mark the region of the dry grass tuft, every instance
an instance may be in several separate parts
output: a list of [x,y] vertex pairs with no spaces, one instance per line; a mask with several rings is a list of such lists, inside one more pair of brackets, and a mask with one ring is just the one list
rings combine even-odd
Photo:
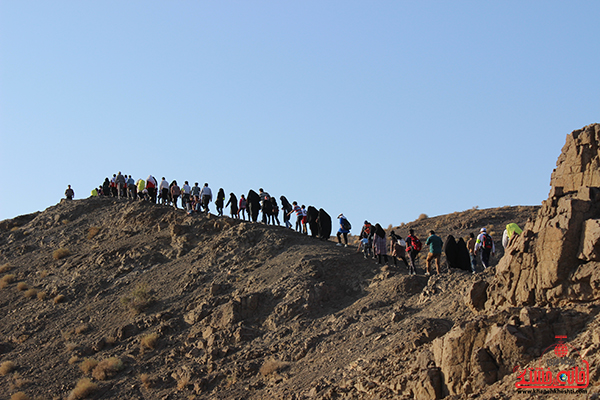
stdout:
[[29,289],[29,286],[24,282],[18,282],[16,288],[20,291],[25,291]]
[[37,293],[37,296],[38,300],[42,301],[46,299],[47,295],[47,293],[43,291],[41,291]]
[[4,275],[0,280],[0,288],[4,288],[10,284],[15,280],[16,276],[13,274],[6,274],[8,275]]
[[145,284],[138,284],[134,290],[132,291],[131,295],[121,298],[121,303],[137,314],[141,313],[145,309],[151,305],[154,301],[154,297],[152,296],[151,292]]
[[53,299],[54,304],[58,304],[61,303],[66,302],[66,297],[64,295],[60,294]]
[[17,368],[15,367],[17,367],[15,363],[11,361],[6,361],[1,364],[0,365],[0,375],[3,376],[11,372]]
[[10,400],[30,400],[30,398],[26,393],[22,392],[16,392],[18,393],[14,393],[10,398]]
[[65,219],[60,222],[64,225],[67,225],[70,221]]
[[66,257],[70,255],[71,254],[69,250],[65,248],[60,248],[56,250],[55,250],[52,255],[55,260],[58,260]]
[[83,399],[87,397],[98,389],[98,386],[92,382],[87,378],[82,378],[77,382],[76,386],[66,400],[78,400]]
[[24,292],[24,296],[27,298],[33,298],[37,296],[38,292],[38,290],[34,288],[30,288],[32,289],[29,289]]
[[97,227],[90,227],[87,234],[87,239],[90,240],[96,236],[101,230],[101,228]]
[[99,364],[98,361],[90,358],[86,358],[80,365],[80,368],[82,372],[86,375],[90,374],[97,366]]
[[422,213],[422,214],[419,215],[417,219],[417,220],[421,220],[428,219],[428,218],[427,214]]
[[3,264],[5,265],[0,266],[0,273],[4,273],[10,271],[12,268],[9,263]]
[[10,230],[11,232],[15,232],[19,230],[19,227],[15,226],[16,227],[12,227]]
[[46,270],[44,270],[40,272],[40,278],[42,278],[42,279],[48,276],[49,272]]
[[103,360],[94,368],[92,372],[92,376],[96,379],[101,380],[106,380],[112,378],[116,373],[124,368],[123,362],[119,359],[115,357],[113,357]]
[[142,337],[140,343],[142,350],[146,349],[153,350],[155,349],[159,338],[159,335],[156,333],[152,333]]
[[259,371],[260,375],[267,376],[283,369],[288,366],[288,363],[277,360],[267,360],[261,367]]

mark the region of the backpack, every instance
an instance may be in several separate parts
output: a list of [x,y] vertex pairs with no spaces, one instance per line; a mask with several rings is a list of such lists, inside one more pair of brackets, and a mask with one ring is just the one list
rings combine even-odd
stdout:
[[493,242],[491,236],[486,233],[484,236],[483,241],[483,247],[487,249],[492,249],[493,245]]
[[415,236],[411,236],[411,246],[412,250],[419,252],[422,248],[422,244],[420,240]]
[[370,234],[372,225],[370,224],[365,224],[364,229],[365,234],[368,236]]
[[349,221],[346,218],[342,218],[341,224],[344,230],[351,230],[351,225]]

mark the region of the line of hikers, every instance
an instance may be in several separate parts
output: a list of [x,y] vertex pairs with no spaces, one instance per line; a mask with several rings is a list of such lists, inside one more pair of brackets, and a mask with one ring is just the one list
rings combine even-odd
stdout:
[[[477,237],[471,232],[466,243],[462,237],[457,240],[450,234],[445,242],[431,230],[424,244],[430,248],[426,260],[425,275],[430,275],[433,263],[435,265],[436,271],[439,275],[442,251],[445,255],[449,268],[454,268],[466,270],[470,270],[474,275],[477,271],[478,259],[484,269],[490,268],[490,257],[495,255],[496,249],[492,238],[485,227],[480,230]],[[378,223],[373,226],[370,222],[365,220],[359,236],[359,245],[356,251],[362,251],[365,259],[374,258],[379,264],[388,263],[388,249],[385,230]],[[421,241],[415,234],[414,229],[409,229],[409,235],[404,239],[392,230],[389,235],[389,253],[396,267],[399,259],[403,261],[410,274],[416,274],[416,263],[417,257],[423,246]],[[502,243],[504,248],[509,247],[522,231],[516,223],[509,223],[504,231]],[[347,235],[351,227],[344,215],[340,213],[339,218],[340,227],[337,234],[338,246],[342,245],[341,236],[344,236],[345,246],[347,246]]]
[[[111,181],[107,176],[101,186],[92,190],[92,196],[111,196],[117,198],[125,198],[133,200],[142,200],[178,208],[178,199],[181,198],[181,207],[190,214],[200,212],[209,213],[209,204],[213,201],[212,191],[207,182],[201,188],[197,181],[192,187],[187,180],[180,188],[176,180],[169,183],[163,176],[159,184],[151,174],[144,180],[139,178],[136,182],[131,175],[122,174],[119,170],[118,174],[113,174]],[[251,219],[248,201],[243,193],[238,200],[234,193],[230,193],[227,203],[225,203],[225,192],[221,187],[214,200],[218,216],[223,216],[223,208],[229,207],[230,217],[245,220],[248,213],[248,220]],[[295,231],[308,235],[307,222],[307,210],[305,205],[299,206],[295,200],[291,204],[283,194],[280,198],[284,224],[288,228],[292,229],[291,216],[296,215]],[[262,222],[266,224],[280,225],[279,215],[280,207],[276,199],[260,188],[258,196],[262,213]]]

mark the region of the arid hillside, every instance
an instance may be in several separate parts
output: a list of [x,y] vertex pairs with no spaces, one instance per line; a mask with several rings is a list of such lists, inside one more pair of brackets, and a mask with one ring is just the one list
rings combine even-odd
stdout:
[[[423,276],[425,249],[420,253],[417,275],[408,275],[403,263],[382,265],[364,257],[353,247],[344,248],[279,227],[202,214],[191,216],[166,206],[108,198],[64,201],[44,211],[0,222],[0,399],[465,399],[549,398],[543,393],[515,391],[515,370],[548,360],[545,350],[561,335],[590,363],[589,384],[584,393],[562,394],[555,398],[599,398],[600,290],[593,225],[583,230],[585,242],[593,243],[578,254],[563,252],[552,241],[560,231],[568,239],[571,227],[597,218],[596,197],[553,189],[550,199],[540,207],[521,206],[469,211],[419,220],[393,229],[404,237],[411,226],[423,240],[431,228],[441,236],[464,237],[486,225],[494,237],[499,251],[491,269],[475,274],[446,268],[441,275]],[[525,230],[504,256],[500,242],[504,225],[515,221]],[[514,289],[506,280],[510,275],[524,284]],[[532,269],[544,270],[549,269],[536,281]],[[555,280],[551,274],[554,258],[559,268]],[[565,214],[564,202],[577,205]]]

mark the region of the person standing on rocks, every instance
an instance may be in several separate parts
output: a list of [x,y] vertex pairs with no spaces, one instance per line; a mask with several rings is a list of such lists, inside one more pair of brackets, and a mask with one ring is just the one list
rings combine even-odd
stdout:
[[280,198],[281,203],[281,207],[283,211],[283,217],[285,226],[291,230],[292,226],[290,222],[290,215],[293,208],[285,196],[281,195]]
[[[347,236],[350,231],[351,227],[350,223],[347,219],[343,214],[344,213],[340,213],[338,216],[339,223],[340,227],[338,231],[336,237],[337,235],[338,242],[337,246],[342,246],[341,238],[342,234],[344,238],[344,247],[348,247],[348,240]],[[294,204],[296,204],[295,201]]]
[[146,188],[152,204],[156,204],[157,200],[157,182],[155,178],[151,175],[149,175],[146,180]]
[[117,196],[119,199],[123,196],[124,198],[126,187],[127,187],[125,177],[121,174],[120,170],[115,179],[115,181],[117,189]]
[[178,185],[176,181],[173,181],[173,182],[170,188],[171,196],[173,204],[173,207],[177,209],[177,200],[181,193],[180,187]]
[[223,216],[223,209],[225,200],[225,196],[224,189],[220,188],[218,192],[216,197],[215,204],[217,211],[217,215],[219,216]]
[[388,262],[387,251],[387,246],[385,230],[377,223],[375,226],[373,240],[373,246],[374,252],[377,257],[377,263],[382,265],[382,255],[386,264]]
[[168,183],[165,178],[166,177],[162,177],[159,188],[160,192],[161,204],[164,205],[168,205],[169,199],[169,191],[170,187]]
[[406,239],[406,246],[407,244],[406,251],[409,256],[409,274],[416,275],[416,258],[422,247],[421,242],[415,234],[413,229],[409,229],[409,235]]
[[490,268],[490,255],[493,256],[495,255],[495,245],[493,240],[491,236],[487,232],[485,227],[480,229],[480,233],[476,239],[475,248],[475,255],[481,248],[481,259],[484,269]]
[[409,264],[406,258],[406,243],[401,237],[397,236],[393,230],[392,230],[390,234],[390,248],[391,256],[393,257],[394,265],[397,266],[397,260],[398,258],[402,259],[408,268]]
[[440,265],[441,257],[443,246],[443,240],[438,236],[434,234],[436,233],[433,230],[429,231],[430,235],[427,239],[425,244],[429,246],[429,253],[426,260],[426,271],[425,275],[430,275],[430,267],[432,260],[435,260],[437,274],[440,275]]
[[[294,212],[296,213],[297,218],[295,226],[295,231],[297,232],[301,232],[302,222],[302,210],[301,208],[296,201],[293,201],[292,206],[293,206],[292,210],[287,214],[290,215]],[[338,235],[338,239],[339,241],[339,237]]]
[[363,244],[363,248],[364,258],[372,257],[372,232],[373,228],[371,224],[365,219],[359,238]]
[[242,218],[245,222],[245,217],[247,206],[247,201],[244,194],[243,193],[240,197],[238,211],[238,219],[241,212],[242,216],[241,220]]
[[181,188],[182,207],[184,210],[188,210],[188,204],[190,201],[191,189],[189,185],[188,181],[185,181],[183,186]]
[[476,241],[473,233],[469,233],[469,239],[466,245],[469,252],[471,263],[471,269],[473,274],[477,273],[476,272],[477,259],[475,251],[475,243]]
[[73,200],[74,196],[74,192],[70,185],[68,185],[68,187],[65,192],[66,199],[69,200]]
[[510,223],[508,224],[507,224],[505,229],[503,233],[502,242],[502,244],[505,249],[511,244],[512,244],[513,240],[522,233],[522,229],[515,223]]
[[209,204],[212,200],[212,192],[208,185],[208,183],[205,183],[200,193],[202,203],[203,211],[203,212],[208,213],[209,211]]
[[263,188],[259,188],[259,192],[260,204],[262,212],[262,221],[264,224],[268,224],[270,219],[270,215],[271,215],[270,211],[272,207],[270,201],[270,197],[269,193],[264,191]]
[[225,207],[230,206],[230,212],[231,218],[238,218],[239,220],[238,209],[238,201],[236,195],[232,192],[228,201],[225,206]]

